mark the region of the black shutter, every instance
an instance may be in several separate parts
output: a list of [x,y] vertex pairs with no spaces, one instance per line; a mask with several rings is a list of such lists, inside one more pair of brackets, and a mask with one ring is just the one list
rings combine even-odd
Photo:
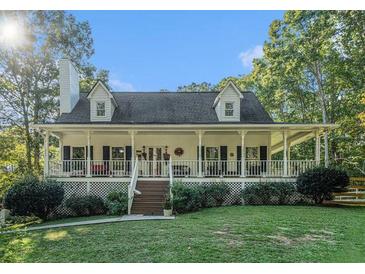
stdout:
[[[267,159],[267,146],[260,146],[260,160],[262,161],[266,161]],[[261,171],[266,172],[266,162],[261,162]]]
[[71,151],[70,146],[63,146],[63,160],[71,160]]
[[237,156],[236,155],[237,165],[237,174],[240,175],[241,173],[241,166],[242,166],[239,161],[241,161],[242,153],[241,154],[242,150],[241,152],[241,146],[237,146],[236,154]]
[[[63,160],[71,160],[71,150],[70,146],[63,146]],[[70,162],[64,162],[63,165],[63,171],[65,172],[69,172],[70,170]]]
[[222,162],[221,163],[221,171],[223,175],[226,175],[227,171],[227,162],[226,162],[228,158],[227,153],[227,146],[220,146],[220,157],[221,161],[224,161]]
[[127,164],[126,162],[127,167],[126,169],[128,172],[129,174],[131,171],[131,163],[130,163],[132,156],[132,146],[126,146],[125,148],[126,154],[126,158]]
[[109,167],[110,153],[110,146],[103,146],[103,161],[105,161],[104,164],[104,168],[106,173],[110,172],[109,171]]
[[103,160],[108,161],[106,160],[110,160],[110,146],[103,146]]

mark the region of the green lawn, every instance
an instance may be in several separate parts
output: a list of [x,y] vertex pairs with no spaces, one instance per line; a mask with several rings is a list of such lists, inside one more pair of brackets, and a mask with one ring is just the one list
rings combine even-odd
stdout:
[[14,234],[0,235],[0,262],[7,262],[365,262],[365,208],[346,208],[289,206],[237,206],[202,210],[196,213],[180,215],[174,221],[139,221],[55,229]]

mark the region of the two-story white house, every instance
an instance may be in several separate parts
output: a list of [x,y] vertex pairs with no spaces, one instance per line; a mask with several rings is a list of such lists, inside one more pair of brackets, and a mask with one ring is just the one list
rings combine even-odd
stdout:
[[[260,103],[254,93],[240,90],[231,82],[221,92],[112,92],[99,80],[87,95],[79,92],[79,76],[77,70],[69,59],[61,59],[60,64],[60,116],[54,123],[34,125],[34,128],[43,132],[45,137],[45,154],[44,175],[65,183],[66,193],[92,193],[104,196],[111,190],[129,188],[132,201],[139,181],[149,182],[152,186],[155,182],[172,182],[178,180],[189,185],[214,182],[227,182],[237,193],[246,182],[277,180],[293,181],[302,171],[321,163],[320,140],[325,131],[335,127],[333,124],[298,124],[274,122]],[[298,160],[290,158],[290,147],[314,138],[315,138],[315,159]],[[49,159],[48,140],[51,134],[59,139],[60,159]],[[283,150],[283,157],[279,160],[272,160],[272,155]]]

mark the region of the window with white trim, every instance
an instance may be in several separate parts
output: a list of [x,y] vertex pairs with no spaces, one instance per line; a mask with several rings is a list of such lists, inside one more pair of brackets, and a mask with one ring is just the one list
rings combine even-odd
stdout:
[[96,102],[96,116],[99,117],[105,117],[105,102]]
[[225,102],[225,116],[228,117],[233,117],[234,113],[234,103],[232,102]]
[[111,154],[111,159],[114,160],[124,160],[125,158],[125,148],[123,147],[112,147]]
[[249,160],[258,160],[259,158],[259,148],[257,147],[246,147],[246,159]]
[[206,159],[209,160],[219,160],[219,147],[206,147]]
[[72,147],[72,159],[75,160],[84,160],[85,158],[85,147]]

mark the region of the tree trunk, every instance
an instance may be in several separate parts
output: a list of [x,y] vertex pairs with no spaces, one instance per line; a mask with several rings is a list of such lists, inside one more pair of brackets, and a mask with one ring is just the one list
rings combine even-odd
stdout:
[[22,96],[21,103],[24,119],[24,127],[25,141],[26,153],[27,171],[28,173],[33,174],[32,163],[31,159],[32,143],[32,137],[30,133],[29,122],[28,111],[26,107],[25,99],[23,98],[26,96]]
[[[321,107],[322,111],[322,121],[324,125],[327,123],[327,115],[326,98],[325,94],[323,90],[322,80],[322,76],[320,68],[318,64],[316,62],[315,67],[315,77],[317,82],[318,88],[318,93]],[[329,131],[325,130],[324,137],[324,143],[325,157],[324,161],[325,163],[325,167],[328,167],[329,152],[328,149],[328,132]]]

